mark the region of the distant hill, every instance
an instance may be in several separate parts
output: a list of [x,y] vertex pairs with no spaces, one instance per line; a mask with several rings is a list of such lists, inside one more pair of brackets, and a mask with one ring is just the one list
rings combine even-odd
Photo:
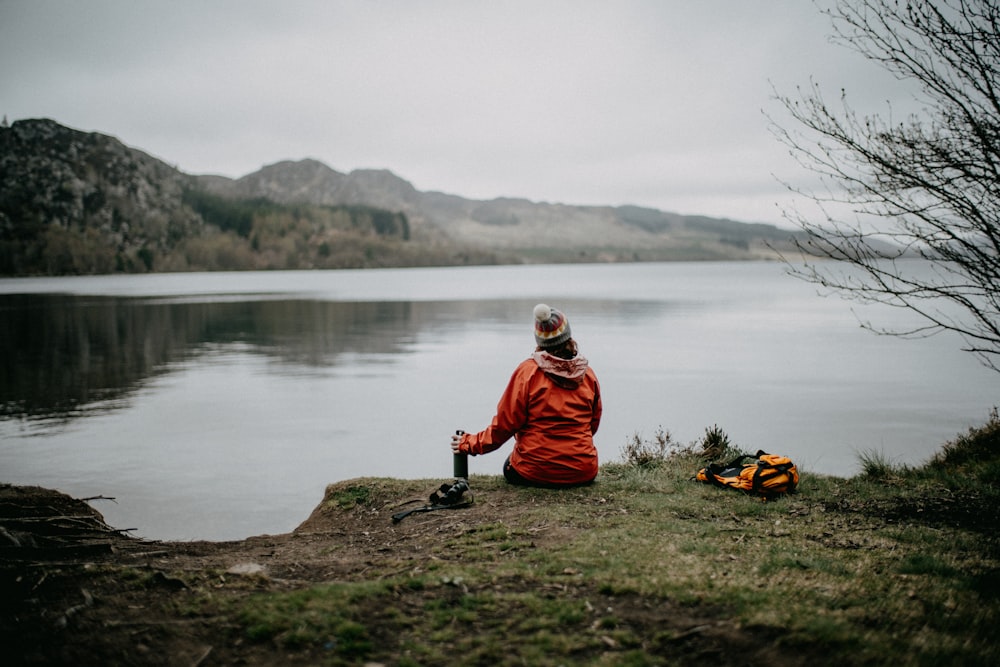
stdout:
[[73,130],[48,119],[31,119],[0,127],[0,275],[20,275],[275,268],[340,268],[532,262],[752,259],[774,257],[773,247],[787,247],[794,233],[773,226],[675,214],[636,206],[605,207],[564,205],[506,198],[483,201],[437,192],[421,192],[390,171],[363,169],[344,174],[314,160],[280,162],[238,179],[185,173],[110,136]]
[[525,261],[634,261],[774,258],[773,247],[786,248],[795,233],[765,224],[750,224],[701,216],[687,216],[634,206],[605,207],[544,203],[514,198],[473,200],[439,192],[420,192],[405,180],[386,170],[355,170],[345,175],[316,160],[278,162],[237,180],[213,176],[196,176],[201,188],[229,199],[265,198],[276,202],[333,205],[369,205],[406,213],[417,238],[451,241]]

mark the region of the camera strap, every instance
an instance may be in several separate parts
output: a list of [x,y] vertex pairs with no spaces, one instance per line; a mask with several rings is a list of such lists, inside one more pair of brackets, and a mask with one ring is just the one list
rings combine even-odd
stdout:
[[475,502],[470,492],[466,498],[466,493],[470,489],[465,479],[459,479],[451,484],[442,484],[439,489],[431,494],[429,498],[429,504],[400,512],[392,515],[393,523],[398,523],[411,514],[448,509],[458,509],[470,507]]

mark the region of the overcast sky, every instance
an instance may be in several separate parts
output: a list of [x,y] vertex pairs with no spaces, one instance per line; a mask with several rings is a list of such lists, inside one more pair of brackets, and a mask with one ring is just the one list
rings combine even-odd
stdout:
[[859,111],[881,111],[889,97],[902,93],[881,70],[845,48],[829,43],[830,21],[808,0],[263,0],[0,0],[0,111],[9,121],[46,116],[73,128],[110,134],[187,172],[241,176],[280,160],[314,158],[343,173],[359,168],[387,168],[422,190],[437,190],[480,200],[504,196],[572,204],[636,204],[682,213],[781,223],[780,208],[790,200],[777,178],[793,181],[806,177],[768,130],[767,113],[784,120],[771,88],[790,94],[813,77],[834,100],[843,86]]

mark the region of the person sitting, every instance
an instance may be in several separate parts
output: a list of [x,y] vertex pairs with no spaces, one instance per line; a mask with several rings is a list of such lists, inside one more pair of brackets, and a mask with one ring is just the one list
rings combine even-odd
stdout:
[[577,486],[591,483],[598,473],[598,455],[592,439],[599,426],[603,410],[599,382],[587,359],[580,354],[567,318],[563,313],[545,304],[537,304],[534,309],[534,335],[537,346],[533,354],[515,369],[499,402],[490,426],[477,433],[459,433],[452,436],[451,449],[456,454],[480,455],[497,450],[511,438],[515,439],[514,449],[503,465],[503,472],[507,481],[513,484],[554,488]]

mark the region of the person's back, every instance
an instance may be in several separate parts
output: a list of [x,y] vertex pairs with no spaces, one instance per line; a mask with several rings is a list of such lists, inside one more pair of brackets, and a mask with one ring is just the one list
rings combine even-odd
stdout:
[[512,483],[545,486],[571,486],[592,482],[598,472],[598,455],[592,439],[600,424],[602,405],[599,383],[586,358],[580,354],[564,314],[543,304],[534,308],[536,351],[515,369],[501,398],[490,426],[478,433],[452,436],[452,449],[455,453],[482,454],[496,450],[512,437],[516,439],[514,450],[503,466],[505,477]]

